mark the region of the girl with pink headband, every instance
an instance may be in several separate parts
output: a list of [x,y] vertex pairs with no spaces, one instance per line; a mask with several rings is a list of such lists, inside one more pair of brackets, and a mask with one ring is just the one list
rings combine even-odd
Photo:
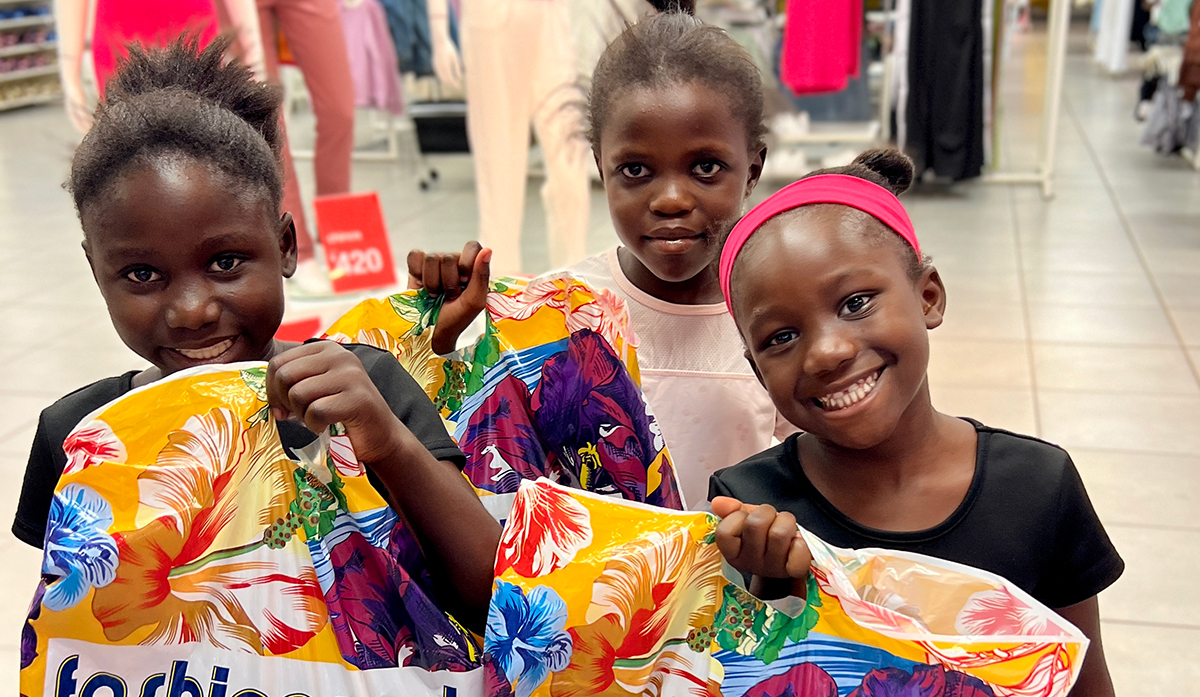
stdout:
[[929,356],[928,331],[942,324],[947,294],[937,271],[922,254],[911,220],[897,197],[913,181],[912,161],[895,150],[872,150],[848,167],[820,172],[784,188],[747,214],[729,234],[720,259],[719,281],[746,348],[746,357],[780,413],[803,432],[712,477],[709,494],[714,512],[723,518],[717,530],[717,544],[731,564],[749,577],[750,589],[768,598],[803,592],[811,557],[797,530],[797,523],[835,545],[850,548],[880,547],[921,553],[984,569],[1005,577],[1081,628],[1092,642],[1072,696],[1114,694],[1101,645],[1097,594],[1119,578],[1125,566],[1094,512],[1070,455],[1052,444],[940,413],[932,406],[926,373]]

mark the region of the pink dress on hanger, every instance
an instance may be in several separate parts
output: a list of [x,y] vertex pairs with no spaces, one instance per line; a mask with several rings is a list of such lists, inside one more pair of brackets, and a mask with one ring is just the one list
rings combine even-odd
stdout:
[[98,0],[91,46],[98,87],[102,98],[108,78],[114,73],[118,58],[126,54],[125,45],[134,41],[150,46],[163,46],[184,32],[197,32],[203,46],[215,38],[218,32],[218,19],[212,0],[157,0],[151,3],[144,0]]
[[780,66],[780,81],[797,95],[839,91],[846,88],[849,79],[859,77],[860,69],[863,23],[863,0],[788,0]]
[[403,113],[404,105],[401,90],[398,58],[388,26],[385,11],[377,0],[362,0],[358,2],[343,1],[339,3],[349,62],[355,89],[355,102],[358,107],[383,109],[397,115]]

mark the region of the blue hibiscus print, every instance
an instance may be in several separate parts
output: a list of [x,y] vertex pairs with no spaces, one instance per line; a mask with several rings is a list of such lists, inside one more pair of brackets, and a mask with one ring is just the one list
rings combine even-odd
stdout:
[[564,670],[569,664],[573,649],[572,638],[565,628],[567,609],[564,601],[549,587],[537,587],[526,596],[521,587],[498,579],[489,610],[484,647],[510,681],[516,683],[515,697],[527,697],[547,679],[550,673]]
[[91,488],[76,484],[69,484],[56,494],[51,504],[44,548],[43,574],[58,578],[47,586],[42,603],[48,610],[59,611],[72,607],[80,601],[92,587],[104,587],[115,579],[119,560],[116,542],[107,531],[114,521],[110,504]]

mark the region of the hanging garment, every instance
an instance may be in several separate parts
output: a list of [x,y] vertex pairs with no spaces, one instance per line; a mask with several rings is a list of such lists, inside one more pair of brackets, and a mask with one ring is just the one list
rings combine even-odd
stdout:
[[1178,84],[1183,90],[1186,101],[1193,101],[1200,87],[1200,2],[1193,2],[1190,17],[1190,28],[1184,50],[1184,56]]
[[813,94],[845,90],[850,77],[858,78],[860,72],[863,19],[862,0],[789,0],[787,7],[787,21],[784,28],[780,70],[781,82],[797,95]]
[[931,168],[937,175],[958,181],[980,176],[984,162],[984,97],[982,0],[913,0],[911,10],[908,50],[908,91],[906,109],[906,150],[915,162],[918,175]]
[[1165,87],[1156,91],[1140,144],[1152,147],[1160,154],[1169,155],[1176,153],[1186,145],[1196,105],[1189,101],[1184,101],[1182,91],[1174,87]]
[[[283,33],[295,64],[303,74],[316,120],[316,136],[314,162],[316,194],[320,196],[348,193],[351,185],[351,161],[354,142],[354,91],[340,15],[336,0],[257,0],[267,69],[271,80],[277,82],[280,61],[278,34]],[[296,225],[298,254],[301,261],[313,258],[314,250],[312,239],[308,233],[294,162],[286,143],[282,152],[284,183],[283,209],[292,213]]]
[[385,12],[378,0],[342,0],[340,4],[343,29],[346,39],[347,53],[355,90],[355,103],[357,107],[382,109],[397,114],[403,113],[403,101],[399,80],[398,61],[388,28]]
[[[431,32],[425,0],[380,0],[387,17],[387,21],[398,59],[400,71],[404,73],[412,73],[419,77],[433,76]],[[454,34],[454,18],[450,16],[452,37]]]
[[102,98],[108,80],[114,72],[118,58],[125,53],[125,44],[136,42],[149,46],[161,46],[174,39],[182,33],[195,32],[204,46],[218,34],[217,18],[212,0],[177,0],[147,3],[143,0],[101,0],[97,3],[91,47],[98,88]]
[[1134,3],[1138,0],[1105,0],[1101,10],[1099,27],[1096,38],[1094,53],[1094,60],[1111,73],[1120,73],[1125,71],[1128,64],[1129,40],[1134,11]]
[[520,241],[525,200],[531,122],[545,157],[546,179],[542,189],[552,267],[561,267],[585,258],[590,199],[588,167],[593,166],[583,126],[586,98],[578,83],[569,10],[566,0],[465,0],[461,25],[468,114],[468,130],[475,168],[478,199],[480,243],[493,249],[492,273],[519,274],[521,267]]
[[[810,94],[799,96],[788,95],[790,100],[797,110],[807,113],[812,122],[828,122],[869,121],[874,117],[869,81],[866,75],[859,75],[848,80],[846,86],[838,91],[821,94]],[[862,45],[862,61],[869,61],[869,49],[865,41]]]

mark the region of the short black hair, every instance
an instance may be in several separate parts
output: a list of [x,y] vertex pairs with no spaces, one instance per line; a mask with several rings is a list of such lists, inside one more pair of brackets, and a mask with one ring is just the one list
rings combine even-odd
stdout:
[[[915,167],[911,158],[896,148],[876,148],[865,151],[855,158],[850,165],[816,170],[806,175],[800,179],[826,174],[837,174],[856,177],[876,184],[899,196],[909,189],[914,181]],[[908,274],[914,280],[918,279],[930,263],[929,257],[919,257],[915,249],[896,232],[879,221],[877,237],[880,241],[893,244],[904,257]]]
[[280,161],[283,134],[279,121],[281,90],[256,80],[249,68],[235,62],[226,63],[224,55],[232,40],[222,36],[203,48],[197,35],[183,36],[159,50],[130,44],[128,56],[120,60],[115,74],[107,84],[105,99],[96,111],[94,124],[74,154],[68,187],[80,216],[88,205],[103,197],[109,186],[132,165],[158,157],[184,155],[211,165],[234,180],[258,190],[273,205],[273,213],[279,214],[283,188]]
[[704,23],[692,15],[693,0],[650,0],[661,13],[630,26],[608,46],[601,56],[594,71],[589,99],[589,139],[595,151],[599,151],[600,137],[614,100],[626,90],[641,87],[657,87],[676,84],[698,83],[709,86],[726,95],[732,112],[745,126],[748,143],[752,150],[761,149],[766,129],[763,120],[763,90],[761,73],[747,52],[722,29]]

